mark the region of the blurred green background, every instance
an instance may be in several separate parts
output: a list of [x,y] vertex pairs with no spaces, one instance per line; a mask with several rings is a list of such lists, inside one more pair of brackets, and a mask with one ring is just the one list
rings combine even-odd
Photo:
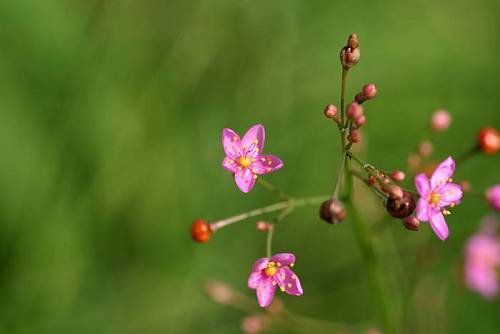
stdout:
[[[487,124],[499,127],[498,95],[500,72],[500,1],[314,1],[212,0],[188,1],[19,0],[0,3],[0,333],[238,333],[243,312],[211,302],[202,291],[207,278],[222,280],[254,299],[254,294],[245,285],[253,260],[265,254],[265,235],[257,233],[252,220],[218,232],[208,244],[194,244],[189,237],[189,226],[195,218],[214,220],[273,202],[275,198],[258,187],[248,194],[239,193],[230,175],[219,166],[224,155],[220,140],[221,129],[228,126],[241,134],[254,123],[262,123],[267,130],[266,152],[281,156],[286,167],[265,179],[298,196],[329,194],[339,156],[336,128],[321,115],[324,104],[338,103],[340,72],[338,53],[350,32],[357,32],[361,40],[361,63],[349,74],[348,95],[351,99],[365,82],[376,82],[380,95],[366,107],[368,120],[364,133],[364,158],[383,169],[404,168],[407,156],[422,137],[430,114],[439,107],[449,109],[453,116],[452,129],[434,137],[436,159],[466,151],[474,142],[477,129]],[[411,333],[499,333],[500,301],[489,302],[464,288],[461,276],[463,246],[489,208],[481,199],[467,198],[448,219],[451,235],[448,241],[440,242],[426,224],[417,234],[404,230],[398,220],[387,219],[373,231],[385,268],[396,284],[414,270],[416,257],[424,258],[410,298],[404,301],[411,311]],[[305,294],[299,298],[280,295],[287,308],[302,315],[351,324],[361,322],[373,324],[374,310],[350,222],[333,227],[319,221],[316,208],[308,207],[297,210],[276,228],[274,251],[294,251]],[[456,180],[469,179],[477,192],[498,181],[499,157],[478,156],[457,168]],[[380,216],[381,209],[365,209],[375,196],[366,193],[359,204],[372,216]],[[287,332],[280,327],[269,332]]]

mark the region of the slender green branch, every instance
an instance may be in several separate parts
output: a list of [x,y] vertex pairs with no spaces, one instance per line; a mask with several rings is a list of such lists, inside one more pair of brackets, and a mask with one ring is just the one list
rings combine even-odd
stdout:
[[266,255],[269,259],[272,255],[272,241],[274,233],[274,225],[270,225],[268,229],[266,244]]
[[279,197],[285,200],[290,200],[292,197],[284,192],[274,185],[268,181],[264,179],[259,177],[258,179],[257,177],[257,182],[265,188],[271,192],[275,194]]
[[311,197],[287,200],[252,210],[233,216],[211,223],[211,228],[214,232],[219,229],[228,225],[250,218],[262,215],[268,213],[274,212],[286,209],[291,206],[296,207],[311,205],[316,205],[321,203],[327,199],[327,196],[319,196],[315,197]]

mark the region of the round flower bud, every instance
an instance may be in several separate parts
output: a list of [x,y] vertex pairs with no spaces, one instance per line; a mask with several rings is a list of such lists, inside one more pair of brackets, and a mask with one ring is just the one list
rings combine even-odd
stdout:
[[335,199],[331,199],[322,203],[320,207],[320,215],[321,219],[322,219],[328,223],[335,224],[342,222],[346,218],[346,213],[345,209],[343,205],[339,200]]
[[362,115],[357,118],[356,118],[354,122],[355,124],[358,128],[363,126],[366,122],[366,117],[363,115]]
[[406,229],[413,231],[418,231],[420,226],[420,222],[419,221],[415,216],[408,216],[402,220],[403,224],[404,225]]
[[377,89],[375,85],[371,83],[372,84],[367,84],[363,87],[362,94],[364,98],[364,99],[369,100],[375,98],[375,97],[377,93]]
[[404,180],[405,178],[405,173],[403,171],[399,170],[393,170],[391,174],[391,178],[395,181],[400,182]]
[[353,143],[359,143],[361,139],[361,135],[359,130],[355,129],[351,129],[350,133],[347,137],[348,141],[352,142]]
[[390,197],[397,200],[402,199],[404,194],[402,188],[398,186],[391,186],[389,189],[388,193]]
[[257,231],[262,232],[268,231],[269,225],[267,222],[263,221],[259,221],[256,223],[256,227]]
[[191,226],[191,235],[193,240],[197,242],[202,243],[206,242],[211,238],[212,232],[211,228],[209,222],[208,224],[205,220],[199,219],[198,218]]
[[488,154],[493,154],[497,153],[500,147],[500,134],[495,128],[491,127],[486,127],[481,129],[478,135],[478,144],[481,150],[482,151]]
[[441,132],[447,130],[449,127],[451,123],[451,116],[449,112],[445,110],[439,110],[435,112],[434,112],[432,116],[431,117],[430,125],[433,130]]
[[418,145],[418,149],[419,153],[422,157],[427,157],[431,155],[433,150],[433,146],[431,141],[427,140],[425,140]]
[[354,49],[359,47],[359,38],[356,33],[351,33],[348,38],[347,45],[348,48]]
[[243,318],[241,324],[241,328],[243,333],[248,334],[255,334],[263,332],[266,328],[266,323],[262,317],[258,315],[250,315]]
[[347,114],[348,117],[353,121],[360,117],[364,115],[363,107],[356,102],[351,102],[348,107]]
[[485,195],[488,202],[492,209],[493,208],[496,212],[500,211],[500,184],[497,184],[487,189]]
[[389,213],[392,217],[399,218],[405,218],[409,216],[414,210],[416,206],[414,199],[412,194],[406,191],[403,191],[403,197],[399,199],[393,198],[394,197],[389,197],[386,202],[386,208]]
[[209,280],[205,286],[205,290],[208,295],[214,302],[225,305],[231,304],[234,300],[235,295],[233,290],[225,284],[214,280]]
[[360,52],[359,48],[352,49],[348,47],[344,47],[341,51],[340,55],[340,59],[341,63],[344,68],[344,69],[348,69],[354,66],[359,62],[360,56]]
[[329,104],[331,105],[327,105],[324,110],[324,115],[328,118],[334,118],[337,114],[337,109],[335,105]]

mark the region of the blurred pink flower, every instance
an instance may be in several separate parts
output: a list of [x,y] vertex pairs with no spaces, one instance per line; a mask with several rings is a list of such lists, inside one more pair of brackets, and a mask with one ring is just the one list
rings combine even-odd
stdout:
[[468,288],[477,292],[486,298],[491,299],[497,296],[499,291],[499,283],[497,271],[500,267],[500,241],[496,236],[495,231],[490,228],[485,228],[468,239],[465,249],[465,282]]
[[276,286],[280,287],[280,290],[288,294],[298,296],[304,293],[298,278],[290,268],[293,267],[295,260],[294,254],[288,253],[280,253],[268,258],[260,258],[254,263],[252,271],[248,279],[248,288],[257,290],[256,291],[258,302],[261,307],[266,307],[270,304],[274,297]]
[[444,218],[443,213],[447,214],[450,212],[444,208],[449,206],[453,207],[461,200],[463,193],[460,186],[450,182],[455,169],[455,161],[449,157],[439,165],[434,172],[429,180],[423,172],[415,177],[415,185],[420,196],[416,209],[418,219],[422,221],[429,221],[433,230],[441,240],[445,240],[449,234],[448,227]]
[[439,110],[435,112],[434,112],[431,118],[431,128],[435,130],[436,131],[444,131],[448,129],[451,123],[451,117],[450,113],[446,110]]
[[222,163],[223,167],[234,174],[235,181],[238,187],[242,192],[247,193],[252,189],[259,174],[267,174],[275,171],[283,166],[283,162],[278,157],[271,155],[261,155],[264,144],[265,136],[265,130],[263,126],[259,124],[250,128],[245,134],[242,139],[233,130],[225,128],[222,132],[222,142],[226,156]]
[[500,211],[500,184],[496,184],[486,190],[486,198],[488,201],[491,207],[496,211]]

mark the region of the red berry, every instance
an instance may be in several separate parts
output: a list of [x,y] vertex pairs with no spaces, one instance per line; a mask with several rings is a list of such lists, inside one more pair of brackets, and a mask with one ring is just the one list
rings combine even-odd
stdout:
[[199,219],[195,221],[194,221],[192,225],[191,226],[191,235],[193,240],[200,243],[204,243],[206,242],[211,238],[212,232],[211,228],[209,222],[208,224],[205,220]]
[[500,134],[495,128],[491,127],[486,127],[481,129],[478,135],[478,143],[481,150],[482,151],[488,154],[493,154],[497,153],[500,147]]

